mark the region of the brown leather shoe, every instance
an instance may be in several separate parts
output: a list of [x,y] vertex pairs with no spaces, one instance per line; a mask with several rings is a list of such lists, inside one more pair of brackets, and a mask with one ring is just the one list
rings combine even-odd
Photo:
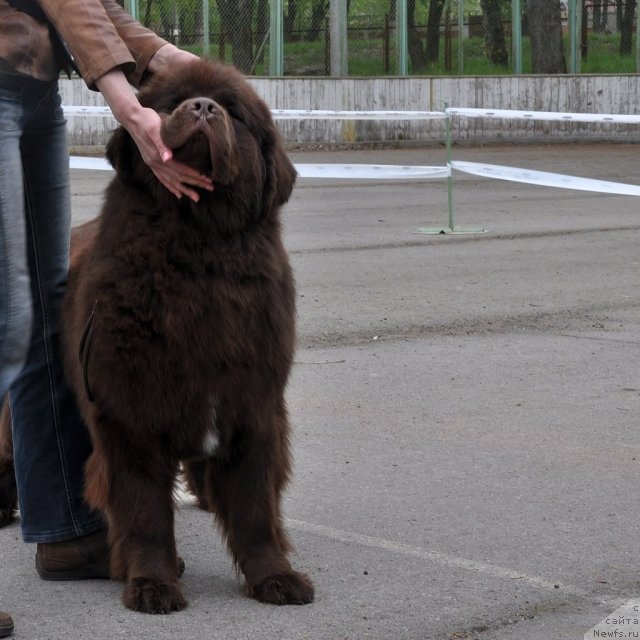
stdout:
[[[38,543],[35,562],[37,572],[43,580],[54,581],[59,581],[89,579],[110,579],[109,554],[110,550],[107,538],[107,529],[79,538],[57,543]],[[183,559],[179,557],[179,578],[184,573],[185,565]]]
[[12,619],[9,614],[4,612],[0,612],[0,639],[11,635],[14,629],[14,624]]
[[107,540],[107,530],[105,529],[83,537],[56,543],[41,543],[37,545],[37,551],[35,561],[37,572],[43,580],[54,581],[88,579],[110,579],[109,562],[109,546]]

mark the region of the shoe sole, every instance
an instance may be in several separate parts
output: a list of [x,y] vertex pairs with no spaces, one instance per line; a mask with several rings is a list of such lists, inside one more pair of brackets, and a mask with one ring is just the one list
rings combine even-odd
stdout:
[[[66,581],[90,579],[111,579],[109,570],[103,565],[94,565],[88,564],[74,569],[64,570],[49,570],[45,569],[40,565],[38,556],[36,556],[36,570],[41,579],[48,581]],[[179,558],[179,573],[178,577],[182,577],[185,570],[185,564],[182,558]],[[3,632],[0,627],[0,634]],[[0,635],[0,638],[5,636]]]
[[102,565],[84,565],[81,567],[65,570],[48,570],[41,567],[36,556],[36,570],[41,579],[48,581],[65,581],[89,579],[111,579],[108,569]]

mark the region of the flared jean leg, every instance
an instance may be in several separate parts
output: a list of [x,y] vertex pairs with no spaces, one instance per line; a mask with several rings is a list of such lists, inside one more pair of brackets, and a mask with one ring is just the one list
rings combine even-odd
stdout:
[[12,383],[23,368],[29,346],[32,322],[32,309],[29,272],[26,245],[26,226],[24,217],[20,139],[21,92],[10,85],[4,86],[0,74],[0,397],[4,397]]
[[[25,117],[20,138],[20,149],[25,247],[29,278],[29,293],[32,311],[29,347],[24,366],[10,388],[15,462],[23,539],[28,542],[55,542],[86,535],[104,527],[102,517],[90,509],[83,499],[85,462],[91,451],[90,436],[80,417],[73,395],[65,382],[60,349],[60,313],[68,269],[70,225],[70,192],[66,130],[57,85],[23,81],[22,108]],[[4,152],[0,147],[0,164]]]

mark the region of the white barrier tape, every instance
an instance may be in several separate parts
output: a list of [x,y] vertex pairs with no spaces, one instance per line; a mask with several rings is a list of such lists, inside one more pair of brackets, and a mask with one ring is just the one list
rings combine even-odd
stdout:
[[386,165],[350,164],[294,164],[300,178],[364,179],[385,180],[408,179],[436,179],[448,177],[451,172],[448,166],[408,166]]
[[490,178],[535,185],[621,195],[640,196],[640,186],[628,184],[576,177],[560,174],[496,165],[459,161],[452,161],[450,165],[452,169],[466,173]]
[[103,106],[63,106],[63,113],[68,116],[80,116],[103,117],[114,117],[109,107]]
[[[445,178],[450,175],[450,168],[446,166],[413,166],[350,164],[302,164],[294,164],[300,178],[366,179],[384,180],[409,179],[432,179]],[[112,170],[111,165],[103,158],[70,156],[70,169],[101,170]]]
[[608,114],[591,114],[533,111],[467,108],[452,108],[445,108],[445,114],[471,118],[483,118],[549,121],[587,123],[607,123],[630,124],[640,124],[640,115]]
[[70,156],[69,161],[70,169],[112,171],[113,169],[106,159],[102,158],[94,157]]
[[[448,117],[444,112],[419,111],[346,111],[314,110],[271,110],[274,119],[281,120],[321,119],[326,120],[410,120],[441,119]],[[113,117],[109,107],[99,106],[63,106],[64,115],[71,116]]]
[[[640,115],[567,113],[555,112],[468,108],[450,107],[443,112],[421,111],[351,111],[309,110],[272,110],[273,119],[284,120],[318,119],[333,120],[420,120],[445,118],[449,115],[472,118],[485,118],[590,123],[640,124]],[[97,106],[64,106],[63,111],[67,116],[113,117],[109,107]]]
[[272,110],[272,116],[277,120],[291,120],[310,119],[315,120],[319,119],[328,120],[412,120],[443,119],[448,116],[443,112],[421,111],[358,111],[304,110]]
[[[622,195],[640,196],[640,186],[565,175],[497,165],[460,161],[452,161],[449,166],[455,170],[483,177],[536,185]],[[446,167],[379,165],[314,164],[294,164],[300,178],[363,179],[387,180],[406,179],[440,179],[450,176],[450,169]],[[103,158],[70,156],[70,169],[99,170],[113,170],[110,164]]]

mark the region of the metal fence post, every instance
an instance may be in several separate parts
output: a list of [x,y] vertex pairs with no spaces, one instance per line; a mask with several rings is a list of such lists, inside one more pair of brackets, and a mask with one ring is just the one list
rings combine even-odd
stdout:
[[397,0],[396,5],[396,36],[397,58],[398,75],[403,76],[408,76],[408,23],[407,0]]
[[444,110],[446,114],[445,121],[445,142],[447,166],[449,170],[449,174],[447,178],[447,197],[448,219],[448,227],[422,227],[417,229],[416,233],[427,235],[470,234],[484,233],[488,231],[482,227],[460,227],[455,225],[453,199],[452,149],[452,125],[451,114],[446,113],[447,107],[445,103]]
[[464,0],[458,0],[458,71],[461,76],[464,72]]
[[134,19],[139,20],[139,7],[138,0],[125,0],[125,8],[127,11]]
[[348,72],[347,23],[347,19],[346,0],[330,0],[330,70],[331,76],[338,77],[346,76]]
[[452,146],[452,127],[451,116],[447,114],[446,121],[446,156],[447,166],[449,170],[449,175],[447,179],[448,205],[448,218],[449,230],[450,232],[455,229],[453,205],[453,180],[451,163],[452,159],[451,144]]
[[580,43],[581,37],[582,3],[577,0],[568,0],[568,7],[569,29],[570,48],[569,55],[569,72],[575,74],[580,73]]
[[209,0],[202,0],[202,9],[203,31],[203,55],[208,58],[210,54],[210,40],[209,17]]
[[283,10],[284,12],[283,0],[271,0],[270,5],[270,21],[269,74],[271,76],[282,76],[284,72],[283,37]]
[[640,71],[640,7],[638,7],[636,13],[636,72]]
[[513,70],[515,75],[521,75],[523,71],[522,46],[522,23],[521,0],[512,0],[512,40],[513,62]]

